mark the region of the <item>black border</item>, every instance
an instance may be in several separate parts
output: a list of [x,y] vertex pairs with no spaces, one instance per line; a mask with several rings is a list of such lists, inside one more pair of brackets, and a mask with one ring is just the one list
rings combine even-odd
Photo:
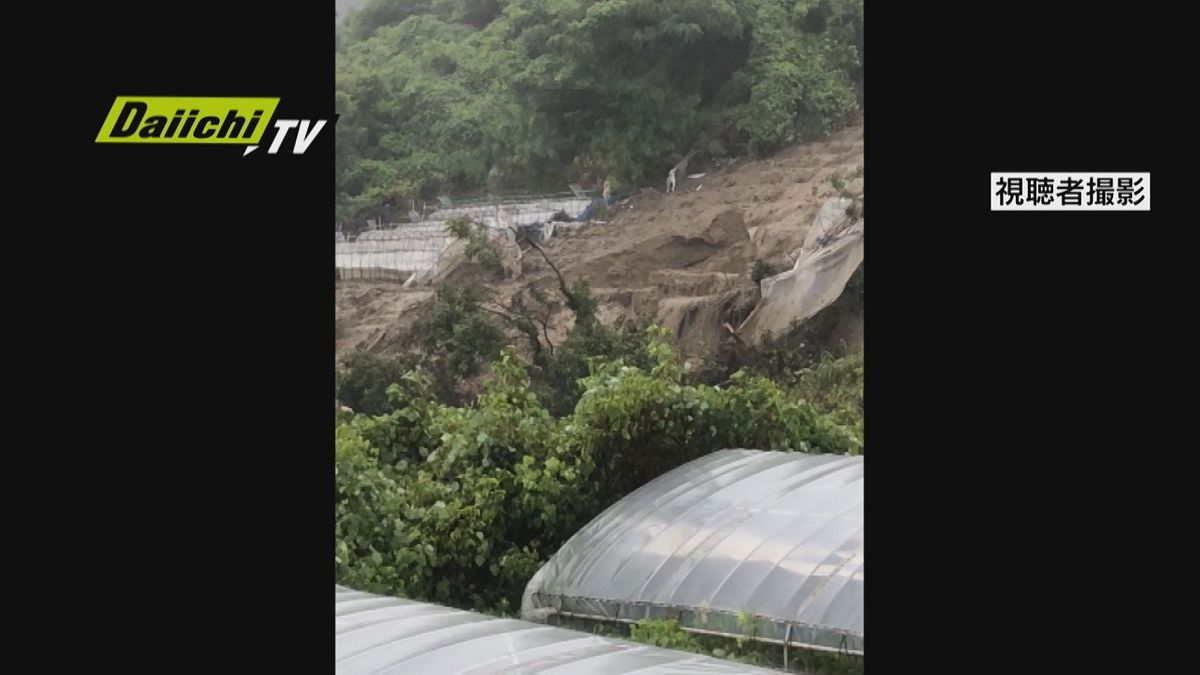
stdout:
[[[1118,3],[1069,2],[969,7],[955,3],[899,3],[867,2],[867,43],[873,56],[865,77],[871,95],[866,115],[865,174],[872,226],[868,252],[874,282],[866,337],[868,428],[873,450],[865,488],[873,574],[866,594],[874,667],[956,672],[1014,668],[1036,672],[1080,672],[1094,665],[1173,673],[1153,662],[1172,658],[1169,638],[1157,646],[1151,617],[1171,614],[1157,604],[1177,578],[1156,568],[1175,548],[1184,494],[1167,464],[1180,441],[1171,427],[1190,416],[1168,392],[1184,357],[1187,249],[1172,244],[1180,184],[1170,158],[1187,132],[1171,123],[1182,92],[1178,42],[1171,33],[1178,17]],[[1154,193],[1151,212],[992,213],[984,187],[992,171],[1150,171]]]
[[[992,664],[1074,673],[1094,663],[1162,672],[1156,618],[1173,616],[1149,603],[1173,598],[1189,491],[1179,458],[1187,443],[1190,297],[1188,219],[1178,213],[1187,136],[1188,60],[1181,16],[1125,3],[1071,2],[997,6],[870,1],[866,181],[870,188],[873,297],[866,340],[872,457],[866,493],[873,565],[867,600],[874,667],[969,672]],[[11,108],[21,114],[8,139],[22,152],[14,199],[34,207],[15,229],[25,243],[11,249],[17,364],[34,440],[14,443],[23,537],[15,555],[31,564],[19,577],[45,617],[88,616],[67,638],[52,630],[53,658],[160,672],[179,664],[214,671],[310,672],[332,664],[329,473],[332,330],[328,224],[333,220],[333,132],[302,156],[241,155],[236,148],[101,146],[92,142],[114,95],[133,92],[197,95],[280,95],[279,116],[333,119],[334,28],[330,12],[279,1],[207,6],[135,2],[53,7],[12,22],[37,40],[17,63]],[[1149,170],[1156,191],[1152,213],[991,213],[981,187],[995,169],[1049,169]]]
[[[61,474],[66,483],[37,482],[33,504],[68,499],[64,514],[42,528],[54,541],[29,581],[44,592],[65,594],[69,603],[39,602],[41,607],[74,607],[80,629],[59,638],[53,659],[105,663],[116,652],[121,670],[230,672],[331,672],[333,663],[332,480],[334,137],[334,12],[282,1],[207,5],[135,2],[42,8],[58,15],[21,23],[36,39],[23,69],[42,61],[42,91],[13,102],[45,115],[29,169],[37,213],[28,229],[21,263],[44,290],[27,299],[39,314],[25,316],[38,357],[63,372],[37,369],[56,465],[28,475]],[[115,95],[281,96],[275,119],[326,119],[327,125],[304,155],[267,154],[271,130],[259,150],[243,158],[241,146],[128,145],[93,142]],[[61,650],[63,639],[79,647]]]

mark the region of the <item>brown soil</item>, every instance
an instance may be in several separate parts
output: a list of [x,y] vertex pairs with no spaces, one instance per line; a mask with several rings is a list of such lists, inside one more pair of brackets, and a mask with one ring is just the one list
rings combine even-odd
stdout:
[[[858,124],[817,143],[788,148],[772,157],[754,161],[740,161],[696,179],[681,178],[674,193],[647,188],[607,212],[608,223],[593,222],[557,232],[544,248],[569,282],[586,277],[600,303],[600,318],[609,324],[652,319],[673,331],[686,355],[707,353],[728,336],[722,324],[738,325],[757,301],[757,287],[749,278],[754,261],[760,258],[781,270],[792,265],[792,253],[800,247],[821,203],[839,193],[830,180],[840,175],[850,190],[861,191],[862,178],[850,179],[863,165],[863,128]],[[413,310],[432,295],[430,289],[407,290],[394,283],[341,282],[337,294],[338,353],[352,349],[385,350],[411,323]],[[531,283],[546,287],[548,297],[556,299],[554,274],[537,251],[525,251],[520,278],[502,281],[491,275],[474,279],[487,284],[502,305]],[[862,315],[837,317],[839,339],[860,343]],[[562,340],[570,327],[571,313],[561,305],[551,319],[551,339]]]

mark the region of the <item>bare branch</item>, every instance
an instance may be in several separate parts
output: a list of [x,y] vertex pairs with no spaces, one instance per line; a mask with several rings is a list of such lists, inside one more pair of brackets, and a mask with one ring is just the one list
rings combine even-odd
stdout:
[[511,322],[516,320],[517,318],[506,310],[492,308],[484,305],[480,305],[480,308],[491,313],[499,316]]
[[555,274],[559,283],[559,287],[566,300],[568,305],[573,312],[578,312],[578,308],[577,303],[566,282],[561,272],[541,246],[531,240],[527,237],[524,237],[525,241],[538,251]]
[[554,346],[549,336],[548,331],[548,326],[547,321],[543,319],[539,319],[543,329],[543,334],[548,345],[551,356],[555,355],[554,354]]
[[[501,308],[499,309],[480,305],[481,309],[501,317],[512,323],[516,324],[529,340],[536,353],[540,353],[543,348],[537,336],[537,324],[541,323],[551,355],[554,353],[554,346],[549,337],[546,322],[540,319],[536,321],[528,315]],[[527,326],[521,327],[523,321]]]
[[731,324],[727,322],[723,323],[723,328],[743,347],[747,346],[741,336],[739,335]]

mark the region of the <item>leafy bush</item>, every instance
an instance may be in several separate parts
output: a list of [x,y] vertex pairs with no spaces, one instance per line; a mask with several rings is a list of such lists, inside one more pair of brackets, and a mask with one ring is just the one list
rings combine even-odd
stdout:
[[380,415],[390,410],[387,389],[399,380],[416,365],[417,358],[407,355],[379,355],[357,351],[348,354],[342,358],[336,371],[336,400],[356,412],[371,415]]
[[449,375],[458,378],[468,378],[478,373],[481,365],[496,357],[505,342],[503,335],[491,320],[479,307],[483,291],[476,285],[439,286],[433,303],[421,313],[414,325],[412,332],[425,358],[433,364],[432,368],[445,367]]
[[486,268],[499,269],[500,263],[497,254],[489,242],[487,226],[473,221],[466,217],[457,217],[447,222],[446,226],[449,233],[454,237],[464,242],[465,246],[463,255],[466,260],[478,263]]
[[380,465],[402,469],[412,463],[420,463],[436,446],[436,439],[430,435],[433,431],[430,421],[442,408],[435,400],[429,379],[420,371],[412,371],[402,376],[397,383],[388,388],[389,407],[393,410],[387,414],[375,416],[359,415],[349,422],[364,441],[377,450],[377,458]]
[[647,350],[654,365],[649,371],[610,362],[583,381],[585,390],[572,418],[568,440],[596,469],[592,479],[608,487],[618,496],[677,466],[714,450],[733,447],[844,453],[859,452],[859,444],[853,435],[823,417],[807,404],[788,397],[785,391],[767,379],[736,372],[728,388],[682,384],[684,372],[664,333],[651,327]]
[[590,329],[578,328],[572,330],[566,341],[557,347],[553,353],[542,352],[534,362],[535,367],[532,371],[532,386],[549,411],[556,417],[562,417],[573,412],[584,390],[583,380],[591,373],[592,363],[617,361],[644,368],[648,368],[648,361],[645,356],[642,333],[634,329],[616,329],[597,324]]
[[799,371],[792,389],[800,398],[807,401],[834,421],[853,431],[861,441],[864,434],[863,359],[861,353],[839,358],[826,355],[811,365]]
[[[754,379],[785,391],[785,400],[806,402],[821,416],[853,434],[860,449],[864,436],[863,379],[863,353],[836,354],[816,349],[817,340],[810,329],[799,329],[779,338],[768,337],[758,348],[744,349],[736,345],[723,345],[719,365],[703,374],[702,380],[710,383],[729,382],[754,374]],[[732,375],[728,374],[730,370],[737,371]]]
[[397,548],[411,542],[412,538],[394,515],[402,510],[402,495],[392,474],[378,464],[378,453],[350,425],[338,425],[336,434],[335,467],[336,498],[335,505],[336,572],[339,581],[361,590],[379,593],[407,593],[407,584],[395,562]]
[[675,619],[663,620],[645,619],[630,627],[630,637],[632,641],[664,648],[695,652],[704,652],[694,635],[683,630]]
[[541,542],[549,535],[559,542],[574,524],[560,520],[554,511],[566,498],[561,482],[577,477],[568,463],[556,458],[557,424],[530,393],[524,372],[507,351],[493,367],[493,378],[475,407],[457,408],[434,403],[423,386],[394,387],[398,412],[338,427],[338,579],[386,592],[476,608],[506,609],[518,599],[523,586],[547,554]]
[[770,264],[760,259],[755,261],[752,269],[751,276],[752,281],[757,284],[767,277],[773,276],[779,272]]
[[426,377],[415,371],[388,389],[390,411],[380,416],[359,415],[338,425],[336,443],[336,556],[338,581],[355,587],[501,613],[514,609],[531,574],[570,536],[612,502],[666,470],[719,448],[737,447],[824,452],[859,452],[860,444],[852,434],[763,378],[738,374],[726,388],[682,384],[684,371],[664,332],[650,328],[639,358],[649,365],[641,368],[618,360],[593,363],[591,374],[583,378],[584,392],[573,412],[557,420],[538,399],[526,367],[506,348],[491,366],[490,378],[475,404],[456,408],[436,401]]

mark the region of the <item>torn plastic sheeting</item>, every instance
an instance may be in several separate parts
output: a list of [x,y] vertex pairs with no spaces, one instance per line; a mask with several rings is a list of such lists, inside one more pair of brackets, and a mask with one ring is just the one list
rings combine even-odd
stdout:
[[840,198],[827,201],[818,213],[801,249],[793,269],[762,280],[760,286],[763,299],[737,330],[749,343],[756,344],[769,332],[774,335],[786,334],[794,324],[809,319],[838,299],[848,282],[863,261],[865,222],[861,219],[855,220],[845,213],[853,202],[848,199]]
[[782,335],[789,331],[794,323],[806,320],[834,302],[843,292],[847,283],[864,260],[863,228],[856,226],[829,245],[800,260],[794,269],[762,280],[762,300],[737,332],[756,344],[768,331],[775,335]]
[[848,230],[857,223],[846,213],[854,202],[846,198],[835,198],[826,201],[819,210],[807,234],[801,251],[810,252],[827,245],[842,233]]

